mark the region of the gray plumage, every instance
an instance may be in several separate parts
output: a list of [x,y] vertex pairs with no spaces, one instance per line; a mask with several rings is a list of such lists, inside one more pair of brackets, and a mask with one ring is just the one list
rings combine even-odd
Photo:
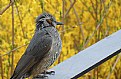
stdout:
[[9,79],[18,79],[28,77],[32,75],[34,77],[48,69],[54,62],[56,60],[60,53],[62,46],[60,36],[56,28],[54,27],[57,25],[62,25],[62,23],[56,22],[55,18],[51,15],[47,13],[43,13],[42,15],[38,16],[38,18],[36,20],[36,28],[35,33],[30,43],[25,52],[20,59],[17,65],[11,78]]

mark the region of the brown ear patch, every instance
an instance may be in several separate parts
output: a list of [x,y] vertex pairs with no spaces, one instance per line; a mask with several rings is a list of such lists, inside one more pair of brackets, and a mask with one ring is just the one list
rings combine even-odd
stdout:
[[52,21],[49,19],[45,20],[50,24],[52,25]]

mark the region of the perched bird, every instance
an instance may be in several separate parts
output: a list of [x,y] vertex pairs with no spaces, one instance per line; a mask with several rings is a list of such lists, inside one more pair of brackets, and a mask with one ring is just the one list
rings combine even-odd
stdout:
[[35,33],[32,39],[25,52],[20,59],[19,62],[18,62],[13,74],[10,79],[17,79],[26,78],[32,75],[34,77],[35,77],[39,74],[43,73],[44,72],[52,65],[59,55],[62,47],[61,39],[59,34],[56,28],[55,29],[56,25],[61,25],[64,23],[58,22],[57,22],[55,18],[50,14],[46,13],[45,13],[41,14],[41,15],[37,17],[36,22],[36,28]]

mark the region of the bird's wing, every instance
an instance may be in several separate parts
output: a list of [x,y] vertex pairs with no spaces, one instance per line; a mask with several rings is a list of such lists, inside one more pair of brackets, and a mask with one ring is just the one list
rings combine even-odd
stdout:
[[37,65],[35,64],[39,61],[37,60],[41,61],[41,60],[44,56],[45,55],[48,53],[51,48],[52,44],[52,39],[50,35],[46,32],[44,31],[45,32],[41,32],[35,33],[35,34],[32,39],[28,47],[27,48],[27,49],[23,55],[20,59],[17,65],[13,75],[23,75],[29,71],[32,67],[32,66]]

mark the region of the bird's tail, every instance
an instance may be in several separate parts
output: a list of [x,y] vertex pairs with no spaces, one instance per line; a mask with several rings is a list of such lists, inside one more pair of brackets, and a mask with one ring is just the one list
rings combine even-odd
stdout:
[[12,75],[10,79],[15,79],[14,75]]
[[10,79],[21,79],[21,76],[15,75],[13,74]]

